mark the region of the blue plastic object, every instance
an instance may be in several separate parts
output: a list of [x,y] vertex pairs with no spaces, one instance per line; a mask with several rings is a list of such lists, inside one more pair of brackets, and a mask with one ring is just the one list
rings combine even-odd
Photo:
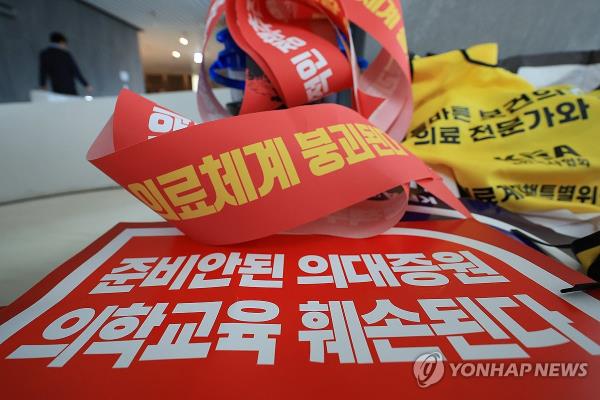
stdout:
[[[348,43],[348,41],[346,37],[340,32],[336,28],[336,36],[338,47],[343,54],[346,55],[345,47],[344,46],[344,42]],[[369,64],[369,62],[364,58],[360,56],[357,56],[357,63],[360,69],[363,70],[367,68]]]
[[216,33],[216,40],[224,45],[224,49],[218,53],[218,57],[209,68],[209,75],[212,80],[219,84],[233,89],[244,90],[246,81],[234,79],[222,75],[218,72],[222,70],[245,71],[246,65],[246,55],[241,48],[239,48],[229,33],[227,28],[225,28]]

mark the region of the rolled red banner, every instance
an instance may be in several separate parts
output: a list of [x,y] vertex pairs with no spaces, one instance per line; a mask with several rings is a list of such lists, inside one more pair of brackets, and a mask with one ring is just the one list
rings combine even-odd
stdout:
[[353,237],[366,237],[382,232],[399,221],[406,202],[406,188],[411,180],[425,186],[444,201],[467,215],[469,214],[425,164],[407,151],[392,138],[353,110],[336,104],[320,104],[244,115],[198,124],[127,90],[123,90],[118,99],[114,113],[88,152],[88,160],[162,217],[199,242],[217,245],[247,241],[292,229],[303,232],[324,233]]
[[[291,107],[316,101],[344,89],[352,89],[354,108],[372,124],[387,132],[398,141],[404,137],[412,114],[410,75],[404,24],[400,0],[392,0],[213,0],[207,14],[203,42],[205,47],[220,17],[225,14],[228,29],[235,41],[265,74],[256,80],[248,76],[240,113],[277,109],[281,104]],[[358,69],[349,21],[355,23],[381,44],[381,52],[362,75]],[[198,108],[203,121],[219,119],[229,115],[212,93],[205,67],[201,64],[199,72]],[[273,95],[279,96],[281,102],[273,101]],[[344,53],[338,48],[343,45]]]

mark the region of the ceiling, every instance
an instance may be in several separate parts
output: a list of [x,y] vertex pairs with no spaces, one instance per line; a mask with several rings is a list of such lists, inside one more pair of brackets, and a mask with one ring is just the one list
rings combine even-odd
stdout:
[[[211,0],[81,0],[141,29],[139,34],[140,52],[145,72],[191,72],[193,67],[193,53],[200,50],[200,41],[205,15]],[[190,41],[187,46],[181,45],[178,40],[182,35]],[[181,56],[178,60],[170,54],[174,50],[180,51]]]

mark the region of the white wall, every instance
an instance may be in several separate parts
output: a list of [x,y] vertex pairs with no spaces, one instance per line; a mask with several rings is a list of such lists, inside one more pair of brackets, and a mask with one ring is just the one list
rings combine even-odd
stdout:
[[[115,183],[86,161],[86,154],[90,146],[112,113],[115,105],[116,97],[101,97],[89,102],[81,100],[56,103],[5,103],[0,105],[0,203],[52,194],[114,186]],[[145,95],[150,99],[198,122],[199,118],[196,106],[196,94],[191,91],[184,91]],[[217,96],[226,102],[229,91],[225,89],[218,89]]]

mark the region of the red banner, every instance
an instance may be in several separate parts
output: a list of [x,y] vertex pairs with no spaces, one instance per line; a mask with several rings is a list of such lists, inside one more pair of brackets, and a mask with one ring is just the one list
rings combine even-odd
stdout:
[[401,217],[406,203],[406,186],[414,180],[468,217],[469,214],[426,165],[407,151],[392,138],[351,109],[333,104],[314,105],[238,116],[196,125],[192,121],[124,89],[118,99],[114,114],[87,154],[91,162],[153,210],[194,239],[208,244],[223,244],[247,241],[292,229],[307,233],[324,233],[350,237],[368,237],[392,227]]
[[530,399],[597,398],[597,377],[600,370],[600,300],[584,293],[560,295],[560,289],[589,279],[473,220],[410,223],[402,223],[379,236],[360,240],[313,235],[279,235],[229,247],[210,247],[193,241],[166,224],[121,224],[52,273],[12,305],[0,310],[0,377],[2,398],[192,398],[385,399],[460,396],[467,398],[503,399],[525,395]]
[[[402,139],[410,122],[412,107],[409,66],[403,17],[400,2],[396,0],[285,0],[276,2],[265,0],[217,0],[212,2],[205,22],[204,43],[205,47],[213,31],[217,20],[225,13],[229,31],[237,43],[266,74],[260,78],[260,87],[267,92],[270,85],[288,107],[314,102],[343,89],[352,88],[356,110],[374,125],[387,132],[398,141]],[[359,74],[350,28],[348,21],[353,22],[377,40],[383,46],[380,54],[363,74]],[[198,97],[198,107],[203,120],[219,119],[229,115],[212,94],[204,66],[201,64]],[[256,96],[256,91],[250,90],[245,95],[241,110],[267,110],[280,104],[266,96]],[[255,83],[248,81],[247,87],[256,87]],[[340,43],[345,53],[340,51]]]

